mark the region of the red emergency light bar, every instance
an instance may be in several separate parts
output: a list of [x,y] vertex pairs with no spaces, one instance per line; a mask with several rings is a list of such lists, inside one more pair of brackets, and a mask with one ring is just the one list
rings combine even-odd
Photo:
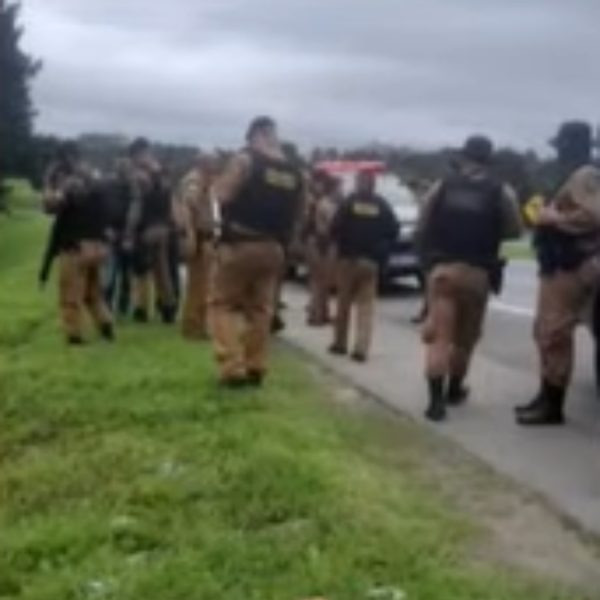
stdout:
[[334,160],[330,161],[324,161],[320,162],[315,165],[315,170],[324,172],[331,175],[338,175],[347,173],[370,172],[368,173],[378,174],[386,172],[386,165],[381,161],[359,161]]

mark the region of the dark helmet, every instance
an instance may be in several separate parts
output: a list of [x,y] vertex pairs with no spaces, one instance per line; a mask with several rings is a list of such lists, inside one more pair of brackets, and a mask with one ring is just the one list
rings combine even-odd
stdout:
[[251,142],[256,135],[267,131],[276,128],[277,124],[274,119],[268,116],[259,116],[252,120],[248,128],[246,135],[246,141]]
[[492,161],[494,153],[494,147],[492,141],[488,138],[482,135],[474,135],[467,139],[461,151],[462,156],[469,161],[479,165],[485,166],[489,165]]
[[131,157],[139,156],[141,154],[151,149],[151,145],[147,138],[142,137],[138,137],[129,145],[128,152]]
[[78,159],[81,155],[79,146],[76,142],[72,141],[65,141],[58,146],[56,155],[58,160],[62,162],[66,162]]
[[558,155],[559,161],[572,164],[584,164],[591,160],[593,137],[592,127],[587,122],[581,121],[571,121],[563,123],[560,127],[557,136],[551,140],[551,144],[556,148]]

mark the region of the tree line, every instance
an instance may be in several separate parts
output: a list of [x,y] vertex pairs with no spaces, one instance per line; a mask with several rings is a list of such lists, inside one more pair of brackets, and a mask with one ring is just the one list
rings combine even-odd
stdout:
[[[21,47],[23,29],[19,22],[20,3],[0,0],[0,209],[2,209],[3,181],[8,177],[28,178],[36,187],[40,185],[45,168],[62,140],[58,136],[34,134],[35,111],[31,97],[31,83],[42,67],[41,61],[27,54]],[[290,145],[299,162],[309,165],[322,160],[341,159],[371,159],[383,161],[406,182],[434,180],[446,171],[455,153],[450,147],[431,151],[417,151],[408,147],[373,144],[353,149],[316,148],[303,157]],[[543,158],[531,151],[522,152],[509,148],[501,148],[496,154],[495,169],[498,176],[511,183],[522,200],[538,192],[548,190],[557,177],[555,161]],[[78,141],[86,158],[100,169],[109,170],[113,167],[115,157],[125,153],[129,140],[121,134],[90,133],[79,136]],[[171,144],[155,143],[156,151],[159,157],[170,169],[174,178],[178,177],[193,164],[199,148]]]

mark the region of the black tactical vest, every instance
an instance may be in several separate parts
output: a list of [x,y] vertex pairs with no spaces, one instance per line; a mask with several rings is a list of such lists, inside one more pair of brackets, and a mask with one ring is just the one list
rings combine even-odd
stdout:
[[251,152],[251,171],[247,180],[233,201],[223,207],[223,216],[225,229],[237,225],[261,235],[286,244],[292,232],[300,201],[302,189],[302,180],[299,171],[286,161],[272,158],[256,152]]
[[455,261],[486,267],[494,264],[498,256],[502,239],[502,189],[500,184],[488,178],[475,179],[462,175],[457,175],[446,180],[443,184],[432,215],[432,230],[430,234],[433,260],[446,262]]
[[[537,226],[533,238],[533,245],[536,253],[541,275],[550,276],[559,271],[576,271],[592,255],[596,253],[595,244],[588,244],[597,237],[597,233],[575,235],[564,232],[553,226]],[[572,176],[583,164],[578,167],[569,167],[559,164],[561,173],[554,186],[550,187],[546,197],[546,204],[550,203]]]
[[58,220],[60,233],[58,245],[60,250],[69,250],[75,248],[81,240],[104,240],[106,236],[106,229],[109,224],[106,195],[101,181],[93,181],[87,171],[65,165],[57,165],[50,179],[52,185],[58,185],[60,181],[68,177],[78,177],[82,182],[83,188],[80,193],[67,195],[66,204],[59,214]]
[[150,179],[150,185],[146,191],[143,204],[142,223],[142,228],[154,225],[162,225],[169,224],[171,217],[171,193],[168,185],[162,173],[153,173],[149,175]]

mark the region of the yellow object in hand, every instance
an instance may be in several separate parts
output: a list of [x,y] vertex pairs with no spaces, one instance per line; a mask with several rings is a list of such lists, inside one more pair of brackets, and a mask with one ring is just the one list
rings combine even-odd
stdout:
[[526,221],[531,225],[537,225],[541,211],[544,206],[545,202],[544,197],[540,195],[535,195],[524,204],[523,211]]

